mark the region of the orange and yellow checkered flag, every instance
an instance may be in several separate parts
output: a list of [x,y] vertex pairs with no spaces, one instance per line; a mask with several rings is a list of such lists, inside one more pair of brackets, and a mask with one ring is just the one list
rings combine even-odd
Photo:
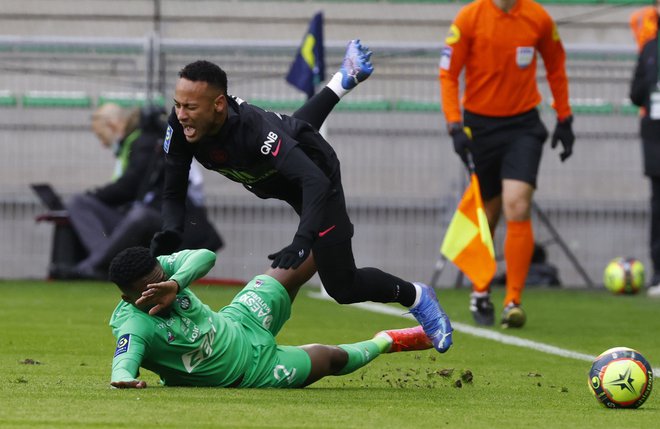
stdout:
[[440,250],[443,255],[457,266],[472,282],[475,290],[482,291],[487,289],[496,271],[496,264],[493,243],[481,196],[479,183],[476,175],[471,168],[470,182],[446,231]]

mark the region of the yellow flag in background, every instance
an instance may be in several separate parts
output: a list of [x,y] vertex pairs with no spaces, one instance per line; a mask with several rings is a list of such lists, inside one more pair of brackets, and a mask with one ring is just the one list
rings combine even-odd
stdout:
[[445,234],[440,251],[447,259],[451,261],[472,281],[474,288],[479,291],[486,290],[496,271],[496,263],[492,238],[482,202],[479,184],[476,174],[472,173],[470,179],[470,183],[463,196]]

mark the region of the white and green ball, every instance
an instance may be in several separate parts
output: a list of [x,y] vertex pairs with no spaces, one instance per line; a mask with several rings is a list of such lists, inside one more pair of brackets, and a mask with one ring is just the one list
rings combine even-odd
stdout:
[[605,268],[603,276],[603,281],[606,288],[615,294],[636,294],[643,287],[645,280],[645,268],[641,261],[634,258],[617,257],[611,260]]
[[590,389],[600,403],[608,408],[638,408],[647,400],[652,390],[653,380],[653,371],[647,360],[636,350],[625,347],[615,347],[607,350],[594,359],[589,374],[589,385]]

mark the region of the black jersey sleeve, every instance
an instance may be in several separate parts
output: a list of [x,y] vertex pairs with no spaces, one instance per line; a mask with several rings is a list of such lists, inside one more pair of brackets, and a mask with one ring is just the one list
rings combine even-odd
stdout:
[[182,128],[172,112],[168,121],[168,126],[163,147],[165,154],[165,174],[162,201],[163,230],[172,230],[183,234],[185,213],[185,204],[187,193],[189,171],[193,156],[192,152],[188,148]]
[[312,161],[303,151],[300,147],[296,146],[289,151],[279,164],[278,171],[289,180],[300,185],[302,192],[302,207],[299,225],[296,236],[308,239],[312,243],[320,228],[323,217],[326,202],[331,183],[319,167],[315,165]]
[[304,152],[295,138],[291,136],[293,129],[283,122],[280,115],[270,112],[266,112],[260,128],[260,153],[272,163],[280,175],[284,177],[294,186],[299,187],[302,193],[302,204],[299,224],[296,236],[307,239],[311,244],[320,227],[331,182],[319,166]]

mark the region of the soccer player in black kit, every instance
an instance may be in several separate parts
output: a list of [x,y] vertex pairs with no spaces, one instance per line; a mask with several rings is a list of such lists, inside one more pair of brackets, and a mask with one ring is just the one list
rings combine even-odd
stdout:
[[166,154],[166,174],[163,198],[163,229],[152,239],[151,250],[154,256],[171,253],[179,243],[183,228],[189,166],[194,156],[202,165],[244,185],[247,189],[261,198],[275,198],[288,202],[300,216],[300,222],[292,243],[268,257],[272,260],[272,268],[299,270],[306,282],[317,270],[326,292],[340,304],[368,301],[383,302],[397,302],[409,308],[439,352],[445,353],[452,344],[452,327],[432,288],[420,283],[411,283],[375,268],[356,268],[351,243],[353,227],[347,212],[340,174],[340,164],[333,149],[318,131],[323,121],[342,96],[371,74],[370,51],[355,40],[349,43],[341,68],[324,88],[291,116],[263,110],[227,93],[227,75],[220,67],[207,61],[198,61],[188,64],[180,71],[174,94],[174,103],[163,147]]

